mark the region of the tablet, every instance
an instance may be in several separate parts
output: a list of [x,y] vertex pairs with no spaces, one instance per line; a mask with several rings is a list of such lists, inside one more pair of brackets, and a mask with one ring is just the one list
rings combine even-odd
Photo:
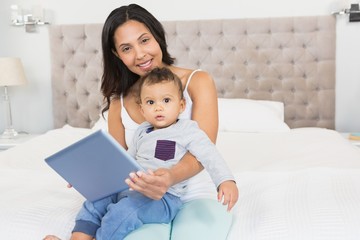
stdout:
[[46,163],[52,168],[77,190],[81,194],[89,201],[95,201],[121,191],[129,188],[125,181],[128,177],[130,172],[134,172],[139,170],[143,170],[133,157],[131,157],[123,147],[108,133],[104,130],[99,130],[60,151],[44,159]]

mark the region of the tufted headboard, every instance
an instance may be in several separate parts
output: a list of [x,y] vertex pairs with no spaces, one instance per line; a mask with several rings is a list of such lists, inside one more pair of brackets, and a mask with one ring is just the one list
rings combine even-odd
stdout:
[[[176,58],[176,64],[183,67],[194,68],[200,68],[209,72],[213,77],[216,83],[219,97],[260,99],[282,101],[285,105],[285,121],[291,128],[300,127],[322,127],[334,129],[335,125],[335,48],[336,44],[335,20],[334,16],[315,16],[311,17],[292,17],[253,19],[203,20],[173,21],[163,22],[166,31],[170,54]],[[99,90],[102,73],[101,38],[102,24],[80,24],[76,25],[54,25],[49,28],[52,72],[54,127],[62,127],[65,123],[77,127],[91,127],[99,117],[99,113],[102,107],[102,96]]]

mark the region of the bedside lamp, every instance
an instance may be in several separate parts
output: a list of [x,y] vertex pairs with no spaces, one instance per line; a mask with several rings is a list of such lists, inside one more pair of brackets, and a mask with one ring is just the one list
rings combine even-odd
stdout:
[[8,86],[21,85],[27,83],[23,67],[20,58],[8,58],[0,58],[0,86],[4,86],[4,97],[5,109],[6,123],[6,127],[0,138],[13,138],[18,135],[17,131],[13,128],[12,123],[12,117],[11,112],[10,99],[8,93]]

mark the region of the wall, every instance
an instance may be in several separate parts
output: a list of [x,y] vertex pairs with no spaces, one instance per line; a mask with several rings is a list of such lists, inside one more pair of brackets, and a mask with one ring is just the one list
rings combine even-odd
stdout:
[[[203,19],[220,18],[274,17],[293,16],[327,15],[334,11],[349,7],[351,1],[345,0],[324,0],[320,1],[306,0],[278,0],[268,1],[264,0],[252,1],[248,0],[196,1],[190,0],[176,1],[154,0],[128,1],[106,0],[101,1],[71,0],[1,0],[0,5],[0,57],[9,56],[16,56],[22,59],[29,83],[25,86],[17,87],[11,87],[9,91],[11,95],[14,127],[19,131],[24,131],[34,133],[43,133],[53,127],[51,96],[48,32],[46,26],[39,27],[37,33],[25,33],[24,27],[16,27],[10,26],[10,5],[15,4],[20,5],[24,8],[30,8],[34,5],[40,5],[47,10],[46,15],[48,20],[53,24],[94,23],[104,22],[110,11],[118,6],[135,2],[145,7],[161,20]],[[360,57],[359,53],[360,31],[360,23],[349,23],[347,15],[337,16],[337,75],[336,128],[340,131],[360,131]],[[3,101],[0,101],[0,133],[5,128]],[[352,4],[359,1],[354,0]]]

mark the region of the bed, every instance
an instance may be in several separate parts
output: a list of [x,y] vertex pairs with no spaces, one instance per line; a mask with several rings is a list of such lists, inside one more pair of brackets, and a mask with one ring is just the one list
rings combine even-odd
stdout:
[[[240,191],[240,198],[233,211],[233,220],[227,240],[292,239],[325,239],[329,240],[360,239],[360,148],[351,144],[335,130],[335,65],[336,25],[334,16],[279,17],[278,18],[175,21],[163,22],[166,31],[170,53],[177,58],[177,64],[184,67],[199,68],[212,73],[218,90],[220,123],[217,147],[233,171]],[[102,24],[78,24],[74,25],[52,25],[49,30],[52,74],[54,122],[55,128],[23,144],[0,153],[0,217],[1,239],[40,239],[49,232],[65,239],[69,238],[75,215],[84,199],[73,189],[66,189],[66,183],[43,162],[46,157],[95,131],[100,128],[106,128],[106,122],[99,114],[104,103],[99,88],[101,76],[101,51],[100,39]]]

